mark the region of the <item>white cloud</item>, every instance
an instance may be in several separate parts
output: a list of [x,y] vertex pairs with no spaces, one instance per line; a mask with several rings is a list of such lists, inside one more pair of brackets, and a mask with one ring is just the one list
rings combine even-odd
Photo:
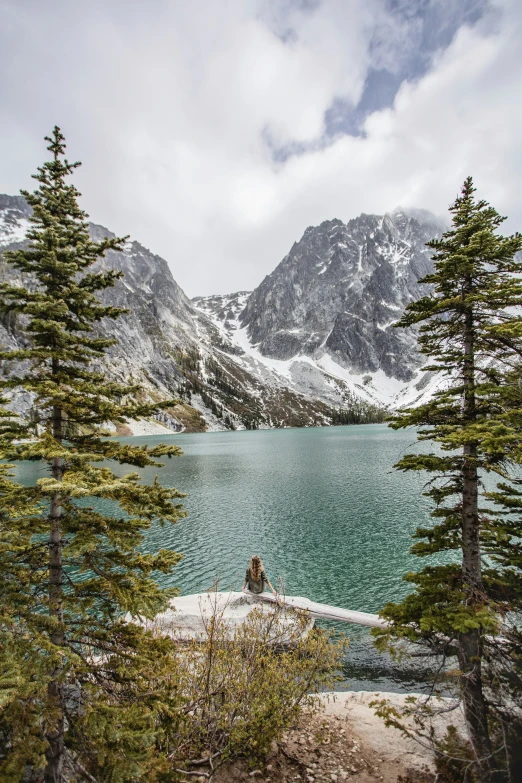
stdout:
[[[513,0],[505,0],[497,27],[491,35],[479,27],[462,28],[451,46],[439,56],[430,72],[417,83],[403,85],[392,108],[367,118],[365,138],[342,136],[329,146],[275,163],[265,140],[267,131],[277,144],[318,141],[323,133],[323,114],[336,96],[357,102],[373,57],[369,47],[377,25],[381,31],[387,19],[381,0],[328,0],[305,13],[292,3],[269,5],[261,0],[133,2],[91,3],[81,19],[76,5],[60,0],[46,4],[4,3],[10,42],[3,50],[4,71],[10,73],[3,90],[0,141],[4,151],[3,191],[12,192],[25,185],[43,156],[42,136],[57,122],[67,135],[71,156],[85,162],[76,178],[93,219],[120,233],[128,233],[169,261],[177,281],[192,295],[251,288],[270,272],[309,225],[337,216],[345,220],[362,212],[381,212],[402,204],[444,212],[468,173],[473,174],[481,194],[512,217],[510,228],[520,227],[521,126],[519,41],[522,30],[522,11]],[[401,39],[401,28],[388,23],[391,38],[378,57],[388,57]]]

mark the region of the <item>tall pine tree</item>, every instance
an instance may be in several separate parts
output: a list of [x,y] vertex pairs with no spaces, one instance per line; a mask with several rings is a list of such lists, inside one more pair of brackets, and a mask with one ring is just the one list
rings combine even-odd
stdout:
[[[398,413],[390,425],[396,429],[411,426],[420,427],[418,439],[439,445],[436,451],[407,455],[395,466],[402,470],[426,471],[431,477],[425,494],[433,501],[434,526],[418,529],[412,552],[420,557],[452,552],[459,556],[444,565],[429,565],[420,572],[405,577],[416,589],[399,604],[386,604],[382,615],[393,622],[391,629],[380,641],[392,645],[397,636],[438,646],[443,638],[447,650],[456,651],[465,718],[474,753],[477,779],[481,782],[495,778],[500,763],[498,750],[492,741],[491,727],[492,709],[484,682],[483,666],[488,635],[497,635],[500,617],[517,607],[516,591],[508,589],[518,566],[502,548],[510,545],[505,535],[499,535],[501,522],[489,510],[481,488],[481,474],[499,473],[509,485],[509,468],[522,460],[521,398],[518,389],[522,351],[522,265],[515,254],[522,249],[522,237],[518,234],[504,238],[496,232],[504,219],[487,202],[475,200],[472,179],[468,178],[451,209],[453,226],[439,239],[427,243],[434,251],[435,271],[420,281],[432,285],[432,292],[409,306],[397,327],[407,327],[418,323],[420,350],[432,359],[427,369],[445,375],[447,383],[428,403]],[[496,566],[483,557],[487,554],[496,559]]]
[[27,247],[4,254],[5,260],[21,273],[22,285],[1,284],[2,312],[15,313],[24,335],[24,348],[0,353],[16,372],[0,382],[5,395],[23,391],[33,396],[32,421],[23,423],[5,412],[0,419],[0,457],[9,461],[31,460],[43,464],[36,486],[22,487],[1,468],[0,559],[2,587],[0,611],[0,666],[2,674],[0,776],[4,780],[20,780],[30,770],[43,769],[46,783],[85,777],[101,761],[107,779],[117,780],[138,774],[153,727],[150,682],[144,685],[147,695],[139,699],[140,665],[150,665],[154,648],[160,659],[162,641],[149,639],[137,626],[121,621],[124,612],[151,617],[166,606],[172,591],[161,590],[152,576],[156,572],[169,573],[181,556],[165,549],[151,556],[139,549],[151,524],[173,524],[183,515],[177,490],[142,482],[137,471],[121,477],[110,462],[136,466],[159,465],[157,457],[179,455],[177,446],[139,447],[117,443],[103,428],[109,423],[150,416],[161,406],[137,403],[139,387],[111,382],[99,364],[112,340],[103,337],[103,319],[119,317],[121,310],[101,303],[96,294],[115,284],[121,273],[94,271],[90,267],[110,249],[121,250],[124,239],[90,240],[86,215],[77,204],[78,192],[66,179],[79,164],[66,161],[63,133],[56,126],[49,141],[50,159],[34,175],[39,184],[35,193],[21,191],[33,210]]

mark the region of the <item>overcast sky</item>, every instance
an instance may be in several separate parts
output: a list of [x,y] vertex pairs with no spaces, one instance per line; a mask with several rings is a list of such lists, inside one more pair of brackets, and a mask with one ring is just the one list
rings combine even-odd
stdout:
[[399,205],[426,208],[443,215],[468,173],[473,175],[480,194],[509,217],[505,230],[522,230],[522,3],[518,0],[47,0],[0,0],[0,146],[0,192],[15,194],[22,187],[33,187],[30,176],[47,155],[42,137],[58,123],[67,137],[69,158],[84,162],[74,177],[90,219],[137,240],[169,261],[175,278],[190,296],[250,289],[275,267],[308,226],[336,217],[345,221],[363,212],[383,213]]

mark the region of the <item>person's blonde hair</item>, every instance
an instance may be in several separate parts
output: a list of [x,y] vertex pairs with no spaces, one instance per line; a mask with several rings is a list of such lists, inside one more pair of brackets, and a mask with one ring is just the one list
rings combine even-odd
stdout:
[[251,576],[254,581],[258,581],[260,579],[263,568],[263,564],[260,557],[257,555],[253,555],[250,560],[250,572]]

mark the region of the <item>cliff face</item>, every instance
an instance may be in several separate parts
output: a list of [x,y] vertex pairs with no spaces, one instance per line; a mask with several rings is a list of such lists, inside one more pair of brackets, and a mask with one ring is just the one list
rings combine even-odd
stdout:
[[383,371],[387,376],[403,381],[411,380],[423,362],[417,351],[414,331],[394,330],[393,325],[409,303],[423,294],[417,281],[433,269],[429,251],[424,243],[440,232],[440,226],[428,213],[415,216],[398,211],[384,216],[362,215],[345,224],[338,220],[327,221],[316,227],[308,228],[301,239],[277,267],[250,296],[239,318],[253,342],[264,356],[285,360],[301,355],[319,358],[326,353],[342,367],[358,375]]
[[[103,291],[100,297],[108,303],[128,309],[128,313],[116,321],[106,320],[101,327],[104,335],[116,338],[119,343],[108,350],[106,366],[112,377],[122,380],[140,379],[150,393],[155,387],[162,397],[174,396],[182,376],[172,355],[173,350],[192,345],[194,310],[189,300],[174,280],[166,262],[136,242],[128,242],[123,253],[110,252],[94,266],[98,268],[112,268],[124,271],[124,277],[114,288]],[[31,212],[23,197],[0,196],[0,251],[18,247],[24,242]],[[0,325],[0,342],[14,348],[24,340],[22,325],[9,319]],[[18,273],[4,262],[0,260],[0,278],[5,279],[20,279]],[[113,234],[102,226],[90,224],[90,235],[97,240]]]
[[[391,328],[407,304],[422,293],[417,280],[432,268],[424,242],[439,230],[432,217],[399,212],[381,217],[364,215],[345,224],[335,219],[310,229],[255,291],[189,300],[173,277],[167,262],[135,241],[128,241],[122,253],[111,251],[96,266],[121,270],[125,277],[101,295],[105,301],[128,310],[121,318],[101,324],[102,333],[118,341],[108,352],[103,364],[111,378],[141,383],[144,396],[153,399],[180,398],[162,418],[163,426],[193,430],[264,426],[306,426],[339,422],[339,408],[343,413],[342,421],[379,419],[376,408],[419,397],[427,380],[417,371],[423,361],[415,349],[415,336]],[[29,225],[30,209],[22,197],[0,196],[0,251],[22,245]],[[24,342],[23,324],[10,316],[0,318],[0,343],[13,349]],[[12,400],[15,409],[25,414],[32,403],[26,395]],[[0,259],[0,279],[19,279],[16,272]],[[90,232],[94,239],[114,235],[101,225],[90,224]],[[5,362],[3,373],[14,370]]]

